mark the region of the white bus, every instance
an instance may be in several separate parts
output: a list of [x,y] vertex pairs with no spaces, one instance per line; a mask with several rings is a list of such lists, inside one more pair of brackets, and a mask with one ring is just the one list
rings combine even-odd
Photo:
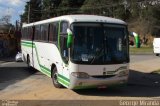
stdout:
[[23,25],[22,32],[21,48],[22,50],[23,60],[27,63],[29,67],[32,67],[40,71],[48,76],[52,78],[54,86],[58,88],[64,86],[70,89],[81,89],[99,87],[105,87],[113,85],[126,84],[128,79],[129,69],[129,39],[128,34],[127,25],[124,21],[117,19],[102,16],[90,15],[67,15],[58,17],[37,22],[29,24]]

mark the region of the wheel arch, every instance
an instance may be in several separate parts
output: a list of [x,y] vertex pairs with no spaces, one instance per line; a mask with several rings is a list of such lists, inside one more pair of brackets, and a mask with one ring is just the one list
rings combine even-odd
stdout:
[[51,66],[51,79],[52,77],[53,69],[57,66],[53,63]]
[[27,59],[30,57],[28,53],[27,55]]
[[30,62],[30,55],[28,54],[27,53],[26,58],[27,63]]

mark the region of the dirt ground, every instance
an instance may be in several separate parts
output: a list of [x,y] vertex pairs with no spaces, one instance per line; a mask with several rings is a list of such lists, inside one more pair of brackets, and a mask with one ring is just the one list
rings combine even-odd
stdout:
[[[105,89],[88,89],[75,91],[64,88],[58,89],[53,86],[52,81],[50,78],[46,76],[39,72],[35,72],[34,70],[29,70],[24,63],[9,62],[5,63],[1,63],[0,68],[0,99],[3,100],[33,100],[42,100],[40,102],[43,100],[47,100],[47,104],[56,100],[57,101],[61,104],[63,100],[63,102],[72,101],[83,102],[87,100],[88,102],[85,103],[97,104],[92,101],[96,101],[98,100],[103,105],[106,100],[109,102],[113,101],[111,105],[113,106],[118,104],[123,100],[134,100],[139,102],[139,100],[159,100],[160,102],[160,76],[159,74],[155,74],[149,73],[152,71],[156,69],[160,69],[160,58],[148,55],[141,57],[141,60],[138,55],[136,56],[132,56],[132,61],[131,59],[129,80],[127,86],[115,87],[109,87]],[[39,103],[42,104],[37,106],[45,105],[43,103]],[[25,101],[25,104],[30,103]],[[119,101],[114,101],[117,100]]]

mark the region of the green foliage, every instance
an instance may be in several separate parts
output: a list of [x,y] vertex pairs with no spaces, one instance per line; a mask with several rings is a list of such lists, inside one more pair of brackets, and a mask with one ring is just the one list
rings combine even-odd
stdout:
[[21,16],[21,21],[24,22],[28,22],[28,18],[29,18],[29,22],[33,22],[41,20],[41,14],[42,16],[40,4],[36,1],[35,0],[31,0],[29,3],[28,1],[25,7],[25,11],[24,14],[21,15],[20,18]]
[[[131,23],[138,23],[133,25],[135,26],[133,27],[137,27],[138,30],[132,30],[138,32],[140,31],[143,35],[150,34],[157,35],[160,31],[160,5],[154,4],[156,5],[151,5],[152,0],[31,0],[30,5],[30,15],[29,13],[30,18],[30,22],[32,22],[50,18],[63,15],[72,14],[91,14],[100,15],[118,18],[126,21],[130,24]],[[23,15],[21,15],[21,21],[23,22],[27,22],[28,18],[28,13],[29,3],[27,3],[25,7],[25,11]],[[37,2],[40,1],[42,2]]]
[[70,6],[70,0],[62,0],[60,6],[59,4],[59,9],[60,15],[65,15],[69,14]]
[[59,15],[58,11],[57,10],[59,6],[62,1],[63,0],[43,0],[42,3],[42,19],[45,19],[54,17]]
[[83,4],[83,2],[86,0],[62,0],[58,8],[57,13],[59,13],[59,15],[75,14],[78,13],[80,8]]
[[111,17],[112,13],[114,7],[114,3],[113,6],[109,5],[111,2],[115,3],[111,0],[85,0],[85,1],[80,10],[83,12],[81,13],[89,14],[104,15],[110,15]]
[[125,20],[128,18],[126,14],[127,14],[127,12],[124,7],[123,5],[120,5],[116,7],[114,11],[114,14],[116,18],[119,18]]
[[21,22],[27,22],[28,18],[28,10],[29,6],[28,2],[25,6],[25,11],[24,9],[25,12],[20,16],[21,18]]

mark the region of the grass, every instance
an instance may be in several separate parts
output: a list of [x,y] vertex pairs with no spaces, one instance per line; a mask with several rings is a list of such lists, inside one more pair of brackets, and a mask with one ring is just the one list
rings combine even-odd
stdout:
[[149,54],[153,53],[153,48],[151,47],[142,47],[138,48],[134,47],[130,47],[130,53],[133,54]]

